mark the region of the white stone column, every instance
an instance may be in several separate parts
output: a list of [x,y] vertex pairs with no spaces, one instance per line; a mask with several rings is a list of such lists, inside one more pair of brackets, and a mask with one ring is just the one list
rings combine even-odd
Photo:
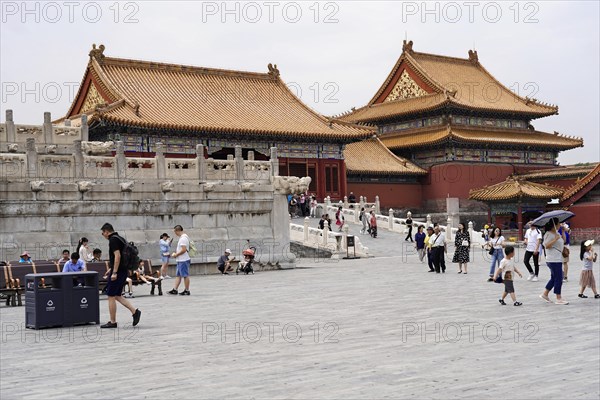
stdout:
[[277,148],[275,147],[271,147],[270,150],[271,173],[271,176],[279,176],[279,165],[277,153]]
[[81,140],[84,141],[89,141],[89,130],[87,114],[86,116],[85,114],[81,116]]
[[124,152],[124,145],[122,141],[116,141],[116,157],[117,179],[122,180],[126,179],[127,167],[127,161]]
[[452,238],[452,216],[448,214],[447,219],[446,232],[445,236],[447,241],[450,242]]
[[379,196],[376,196],[375,199],[375,210],[376,214],[381,214],[380,205],[380,203]]
[[429,214],[427,214],[426,219],[426,227],[428,227],[432,225],[431,215]]
[[235,147],[235,170],[236,180],[240,183],[244,181],[244,163],[242,150],[241,146],[237,145]]
[[74,172],[75,178],[84,178],[84,158],[83,156],[81,140],[74,140],[73,143],[74,167]]
[[35,142],[35,138],[26,138],[26,148],[27,170],[27,176],[30,178],[38,178],[38,155],[36,149]]
[[44,112],[44,120],[43,127],[42,127],[45,144],[52,144],[53,142],[53,134],[51,118],[51,113],[49,112]]
[[347,209],[349,207],[348,198],[347,196],[344,196],[343,201],[343,208]]
[[166,162],[164,154],[164,144],[158,141],[155,145],[155,160],[157,172],[157,178],[161,180],[166,178]]
[[207,179],[206,162],[204,155],[204,145],[200,144],[196,144],[196,161],[197,175],[200,183],[204,183]]
[[303,230],[304,236],[304,242],[307,243],[309,239],[309,222],[310,218],[309,217],[305,217]]
[[322,243],[324,247],[326,247],[328,242],[329,223],[326,221],[324,221],[324,227],[322,231],[323,241]]
[[343,228],[343,235],[344,233],[342,240],[342,247],[345,251],[348,248],[347,239],[349,232],[349,228],[347,224],[345,224]]
[[7,139],[8,143],[15,143],[16,141],[16,131],[14,122],[13,117],[13,110],[7,109],[6,112],[6,119]]
[[[280,245],[285,244],[290,242],[290,217],[288,210],[287,195],[274,192],[273,195],[273,208],[271,214],[271,221],[273,232],[273,236]],[[270,257],[274,260],[276,255],[270,253]]]
[[391,207],[388,212],[389,219],[388,224],[389,222],[389,230],[392,231],[393,231],[394,227],[394,211]]

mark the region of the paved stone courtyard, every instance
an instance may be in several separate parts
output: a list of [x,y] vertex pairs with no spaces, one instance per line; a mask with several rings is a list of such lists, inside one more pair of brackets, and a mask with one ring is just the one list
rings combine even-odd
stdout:
[[[516,291],[523,307],[500,306],[497,300],[503,287],[485,281],[488,266],[479,252],[467,275],[457,275],[455,265],[448,263],[447,274],[430,274],[414,255],[401,255],[405,251],[399,236],[383,231],[376,245],[379,258],[332,261],[302,259],[295,270],[264,272],[251,276],[213,276],[193,277],[190,296],[148,296],[149,289],[136,287],[134,304],[144,312],[139,326],[134,329],[129,316],[122,306],[118,310],[119,330],[101,330],[94,325],[36,331],[23,329],[25,307],[0,308],[2,331],[0,377],[1,399],[28,398],[206,398],[278,399],[439,398],[560,398],[598,399],[600,395],[600,300],[576,298],[580,262],[572,262],[571,281],[564,286],[563,295],[572,303],[566,307],[543,303],[538,297],[549,274],[543,265],[540,282],[515,281]],[[101,319],[105,323],[108,313],[106,300],[101,298]]]

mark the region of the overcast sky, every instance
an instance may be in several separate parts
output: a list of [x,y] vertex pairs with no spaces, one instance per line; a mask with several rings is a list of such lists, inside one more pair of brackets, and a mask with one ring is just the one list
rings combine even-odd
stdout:
[[501,82],[519,93],[559,106],[559,115],[533,121],[537,130],[583,137],[586,147],[562,153],[559,160],[563,165],[587,161],[600,161],[599,104],[599,2],[546,1],[536,2],[374,2],[370,1],[304,2],[265,1],[247,2],[34,2],[2,1],[0,80],[2,84],[1,119],[5,121],[5,109],[13,109],[16,123],[42,123],[44,111],[51,111],[53,120],[66,113],[84,73],[92,43],[105,44],[107,56],[251,71],[267,72],[267,63],[277,63],[282,77],[305,103],[324,115],[337,114],[368,102],[387,75],[401,53],[404,36],[414,42],[413,50],[466,58],[469,49],[476,48],[481,63]]

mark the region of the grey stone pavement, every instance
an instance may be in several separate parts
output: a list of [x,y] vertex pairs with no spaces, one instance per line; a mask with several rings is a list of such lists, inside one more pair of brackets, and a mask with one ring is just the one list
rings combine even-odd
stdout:
[[[136,287],[133,303],[143,311],[139,327],[132,328],[126,309],[118,308],[119,330],[101,330],[94,325],[36,331],[23,329],[25,307],[1,307],[0,376],[0,399],[68,399],[129,398],[238,399],[327,399],[436,398],[598,399],[600,395],[600,300],[577,298],[577,282],[582,262],[572,261],[571,282],[564,284],[563,295],[572,303],[566,307],[542,302],[538,297],[549,274],[543,265],[540,282],[515,281],[516,293],[523,307],[500,306],[497,300],[503,286],[486,282],[488,263],[478,251],[467,275],[457,275],[455,265],[448,262],[447,274],[430,274],[398,235],[383,231],[377,240],[362,239],[374,250],[375,258],[340,261],[301,259],[294,270],[260,272],[252,276],[212,276],[192,277],[191,296],[148,296],[149,289]],[[101,298],[101,318],[104,323],[108,315],[106,300]]]

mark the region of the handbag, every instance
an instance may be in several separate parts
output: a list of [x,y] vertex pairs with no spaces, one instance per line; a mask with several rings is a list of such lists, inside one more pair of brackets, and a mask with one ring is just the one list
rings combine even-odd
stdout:
[[466,246],[465,247],[469,246],[469,244],[468,239],[467,241],[466,239],[462,241],[462,246]]
[[493,255],[495,250],[494,247],[496,244],[497,246],[497,244],[499,240],[499,237],[496,241],[496,242],[493,246],[492,244],[491,248],[488,253],[489,255]]
[[502,275],[500,272],[494,281],[496,283],[503,283],[503,280]]
[[570,254],[570,252],[569,248],[565,247],[563,247],[562,253],[562,257],[564,258],[568,258]]

